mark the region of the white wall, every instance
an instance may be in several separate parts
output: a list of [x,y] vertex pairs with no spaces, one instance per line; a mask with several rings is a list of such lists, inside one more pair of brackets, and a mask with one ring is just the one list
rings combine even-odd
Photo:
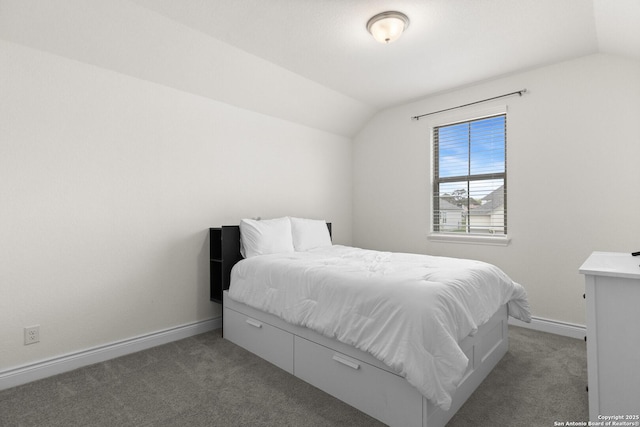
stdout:
[[[237,223],[243,217],[293,215],[327,219],[333,222],[335,242],[351,243],[351,146],[348,138],[233,106],[215,100],[0,39],[0,371],[9,368],[220,315],[220,306],[208,300],[208,227]],[[23,326],[40,325],[41,343],[23,346]]]
[[[386,110],[377,114],[354,139],[354,213],[353,243],[358,246],[480,259],[496,264],[527,289],[535,316],[569,323],[584,324],[583,278],[577,269],[593,250],[629,252],[640,249],[640,196],[640,133],[637,126],[640,113],[640,62],[612,56],[593,55],[476,85]],[[409,117],[523,89],[530,90],[525,96],[490,102],[474,108],[482,109],[508,104],[508,226],[511,245],[504,247],[428,242],[431,188],[431,147],[429,127],[442,118],[437,115],[415,122]]]
[[352,136],[373,113],[373,108],[276,65],[213,38],[204,33],[181,24],[128,0],[66,0],[46,1],[0,0],[0,38],[9,41],[87,63],[233,105],[341,135]]

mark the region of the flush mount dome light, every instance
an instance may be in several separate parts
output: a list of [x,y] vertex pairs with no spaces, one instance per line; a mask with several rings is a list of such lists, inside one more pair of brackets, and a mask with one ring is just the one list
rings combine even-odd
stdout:
[[382,43],[390,43],[398,39],[409,25],[409,18],[403,13],[395,11],[386,11],[378,14],[372,17],[367,23],[366,27],[376,40]]

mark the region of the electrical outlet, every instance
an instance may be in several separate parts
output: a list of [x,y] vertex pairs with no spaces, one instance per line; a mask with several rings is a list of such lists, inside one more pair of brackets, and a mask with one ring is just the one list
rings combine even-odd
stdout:
[[24,329],[24,345],[34,344],[35,343],[39,342],[39,325],[34,325],[36,326],[26,327]]

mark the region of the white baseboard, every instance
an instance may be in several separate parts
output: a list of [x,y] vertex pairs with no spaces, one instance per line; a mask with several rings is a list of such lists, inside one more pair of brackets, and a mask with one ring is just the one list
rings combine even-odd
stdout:
[[[216,318],[175,327],[93,348],[6,370],[0,372],[0,390],[6,389],[55,375],[143,350],[213,330],[222,328],[222,317]],[[584,339],[586,332],[585,326],[534,317],[530,324],[509,317],[509,324],[516,326],[578,339]]]
[[509,324],[521,327],[554,334],[574,338],[583,340],[586,335],[586,328],[584,325],[580,325],[563,322],[537,317],[533,317],[531,323],[526,323],[510,317],[509,320]]
[[6,370],[0,372],[0,390],[2,390],[69,371],[85,366],[101,362],[199,334],[223,327],[222,326],[222,317],[216,318],[184,325],[96,347]]

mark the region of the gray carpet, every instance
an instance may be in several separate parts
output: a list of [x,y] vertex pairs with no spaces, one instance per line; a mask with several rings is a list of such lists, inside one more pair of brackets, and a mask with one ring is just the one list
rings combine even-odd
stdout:
[[[221,338],[219,330],[179,341],[0,392],[0,426],[310,426],[376,426],[380,423]],[[510,326],[510,349],[498,366],[447,426],[553,426],[555,421],[583,421],[588,419],[586,384],[586,349],[582,341]]]

